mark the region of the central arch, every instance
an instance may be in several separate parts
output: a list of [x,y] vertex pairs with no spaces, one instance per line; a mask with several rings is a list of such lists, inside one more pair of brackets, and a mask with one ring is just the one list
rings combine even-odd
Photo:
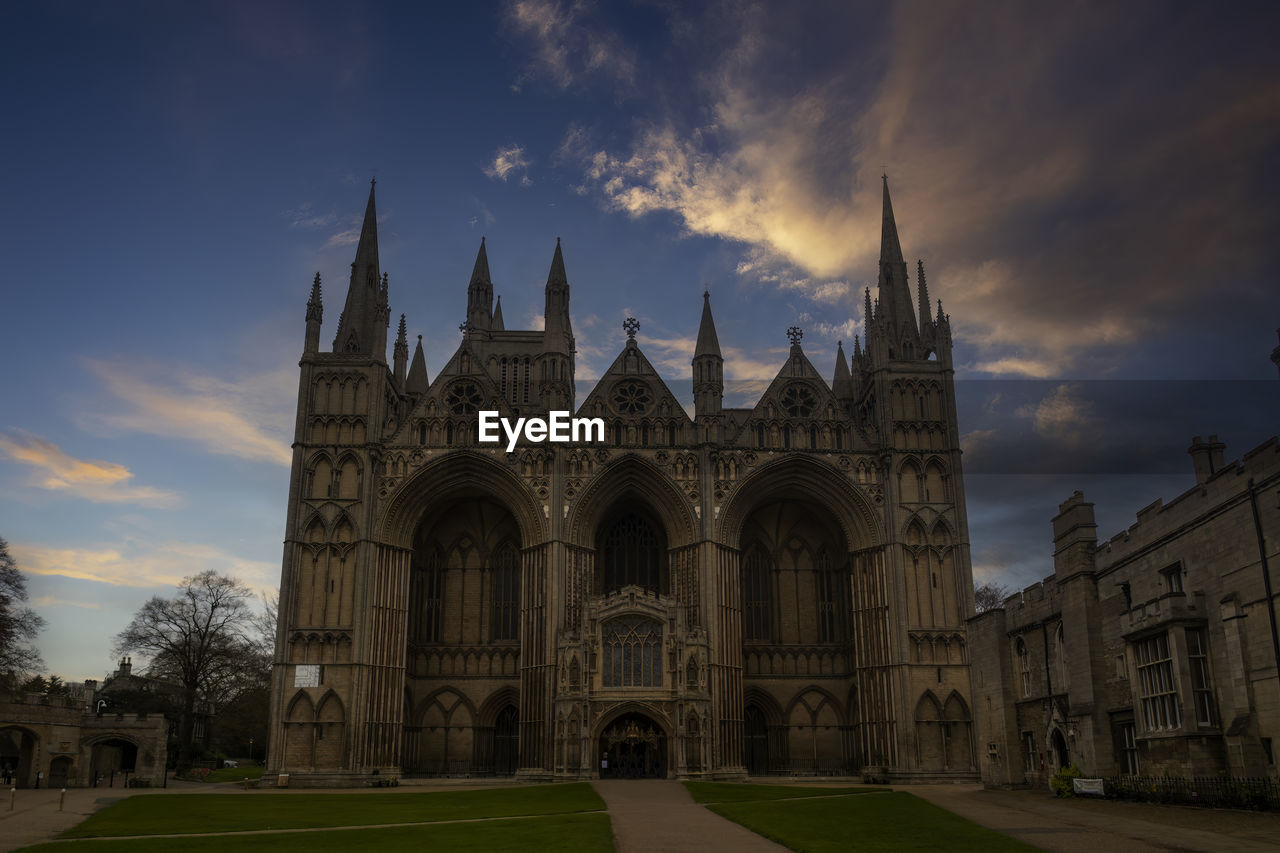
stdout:
[[640,457],[627,454],[601,468],[593,479],[579,494],[569,509],[565,529],[570,542],[584,548],[593,548],[598,530],[618,506],[626,504],[645,507],[653,520],[659,522],[665,534],[668,549],[683,547],[696,541],[698,526],[688,498],[678,490],[656,465]]
[[600,756],[600,778],[666,778],[669,764],[669,738],[664,726],[647,713],[631,710],[613,716],[611,722],[601,728],[598,739],[598,749]]

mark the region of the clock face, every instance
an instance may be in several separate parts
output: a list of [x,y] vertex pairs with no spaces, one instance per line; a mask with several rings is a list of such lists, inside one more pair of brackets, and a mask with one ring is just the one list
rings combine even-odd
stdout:
[[483,403],[483,397],[475,383],[464,382],[455,384],[446,394],[446,403],[453,414],[468,414],[475,413]]
[[782,396],[782,407],[789,417],[809,417],[816,407],[816,399],[812,391],[805,385],[797,383],[787,387]]
[[651,397],[648,387],[643,383],[632,379],[615,384],[613,391],[612,399],[615,409],[620,413],[626,415],[640,415],[647,411],[651,403]]

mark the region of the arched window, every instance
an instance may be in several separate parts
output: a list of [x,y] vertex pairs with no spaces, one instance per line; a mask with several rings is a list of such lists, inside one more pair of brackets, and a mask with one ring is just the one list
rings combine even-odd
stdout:
[[771,638],[771,561],[761,544],[756,543],[751,546],[744,556],[742,564],[743,636],[746,642],[769,642]]
[[757,424],[757,439],[759,448],[765,448],[765,428],[763,424]]
[[676,442],[676,426],[673,424],[669,424],[668,429],[668,446],[675,446]]
[[614,440],[615,446],[622,446],[623,442],[623,426],[621,422],[615,422],[614,427]]
[[608,593],[627,585],[637,585],[651,592],[664,592],[665,549],[658,534],[647,520],[635,512],[629,512],[619,517],[608,529],[600,542],[598,558],[603,569],[603,592]]
[[508,541],[499,546],[492,559],[492,636],[495,641],[512,641],[518,639],[519,617],[520,561],[518,551],[514,544]]
[[418,429],[418,445],[426,445],[427,429],[426,424],[419,424]]
[[811,449],[817,449],[818,445],[817,432],[816,426],[811,425],[809,429],[809,445]]
[[840,629],[840,609],[838,605],[840,584],[838,574],[833,570],[831,557],[824,547],[819,553],[815,561],[814,566],[817,596],[818,624],[819,642],[835,642],[839,639]]
[[1055,659],[1058,679],[1057,693],[1068,693],[1068,675],[1065,642],[1064,624],[1059,623],[1055,638]]
[[603,627],[603,640],[602,683],[604,687],[646,687],[661,686],[663,682],[662,665],[662,627],[659,621],[640,616],[624,616],[606,622]]
[[425,562],[414,565],[412,598],[412,603],[419,616],[416,622],[418,630],[413,638],[416,642],[429,643],[439,642],[441,634],[444,566],[444,556],[438,547],[431,550]]
[[1015,640],[1015,653],[1018,659],[1018,665],[1020,674],[1022,693],[1022,698],[1029,698],[1032,694],[1030,663],[1030,656],[1024,640],[1020,637]]

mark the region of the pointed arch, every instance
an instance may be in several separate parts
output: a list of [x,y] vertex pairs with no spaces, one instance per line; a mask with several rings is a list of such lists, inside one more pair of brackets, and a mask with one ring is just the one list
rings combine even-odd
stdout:
[[345,721],[345,707],[341,699],[333,689],[329,689],[323,696],[317,706],[315,713],[317,721],[321,723],[341,723]]
[[915,718],[917,722],[936,722],[943,719],[943,708],[936,696],[931,690],[926,689],[921,696],[916,705]]
[[336,464],[335,486],[333,496],[339,499],[350,500],[359,498],[362,475],[362,466],[359,459],[354,453],[346,452],[339,457]]
[[689,505],[689,499],[672,485],[665,473],[652,462],[640,456],[627,453],[599,468],[593,478],[579,493],[572,504],[565,525],[566,535],[572,543],[585,547],[594,547],[595,533],[607,514],[621,502],[630,500],[647,507],[657,518],[664,530],[668,548],[676,548],[693,543],[697,537],[698,524]]
[[305,494],[311,499],[327,499],[332,496],[333,474],[333,465],[328,453],[321,451],[312,456],[308,466]]
[[922,500],[921,468],[914,458],[909,457],[903,461],[898,470],[899,503],[916,503]]
[[946,466],[936,457],[932,457],[926,462],[921,482],[923,491],[920,499],[927,502],[945,502],[949,500]]
[[290,702],[286,711],[285,719],[287,723],[312,723],[315,719],[315,707],[310,697],[305,691],[300,689]]

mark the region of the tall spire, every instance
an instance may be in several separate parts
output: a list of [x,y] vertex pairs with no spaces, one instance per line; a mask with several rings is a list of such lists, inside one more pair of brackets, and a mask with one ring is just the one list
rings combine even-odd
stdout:
[[545,288],[544,333],[545,348],[550,351],[567,353],[571,347],[572,332],[569,314],[569,299],[570,291],[559,237],[557,241]]
[[723,361],[709,301],[709,291],[704,290],[701,319],[692,363],[693,387],[696,419],[719,416],[722,412],[724,383],[723,378]]
[[370,354],[385,360],[385,352],[377,354],[375,329],[379,315],[380,288],[382,277],[379,265],[376,210],[374,185],[372,181],[360,236],[351,270],[351,276],[346,300],[334,344],[334,352]]
[[406,393],[416,395],[425,393],[429,387],[428,378],[422,344],[422,336],[419,335],[412,362],[409,368],[405,385]]
[[919,310],[919,319],[922,326],[927,325],[930,318],[930,309],[927,285],[923,261],[918,259],[917,287],[917,291]]
[[853,381],[841,341],[838,343],[832,388],[837,399],[844,401],[853,398]]
[[493,286],[491,279],[484,238],[482,238],[468,287],[468,300],[467,319],[473,329],[490,329],[492,322]]
[[405,314],[401,313],[397,338],[394,345],[394,376],[399,387],[403,388],[406,377],[406,367],[408,359],[408,352]]
[[498,296],[492,319],[491,328],[494,331],[504,331],[505,327],[504,322],[501,305],[500,296]]
[[306,307],[306,326],[304,352],[310,353],[317,352],[319,348],[319,337],[323,314],[323,310],[321,290],[321,278],[318,271],[314,278],[310,295]]
[[549,285],[553,282],[567,284],[567,277],[565,271],[564,262],[560,244],[560,239],[558,236],[552,263],[549,273],[548,280]]
[[694,356],[695,360],[699,356],[708,355],[722,357],[709,301],[709,291],[704,291],[704,300]]
[[879,299],[880,309],[885,312],[892,350],[897,354],[906,353],[906,341],[914,341],[918,334],[915,311],[911,303],[906,264],[902,254],[886,176],[883,177],[882,243],[880,256]]

